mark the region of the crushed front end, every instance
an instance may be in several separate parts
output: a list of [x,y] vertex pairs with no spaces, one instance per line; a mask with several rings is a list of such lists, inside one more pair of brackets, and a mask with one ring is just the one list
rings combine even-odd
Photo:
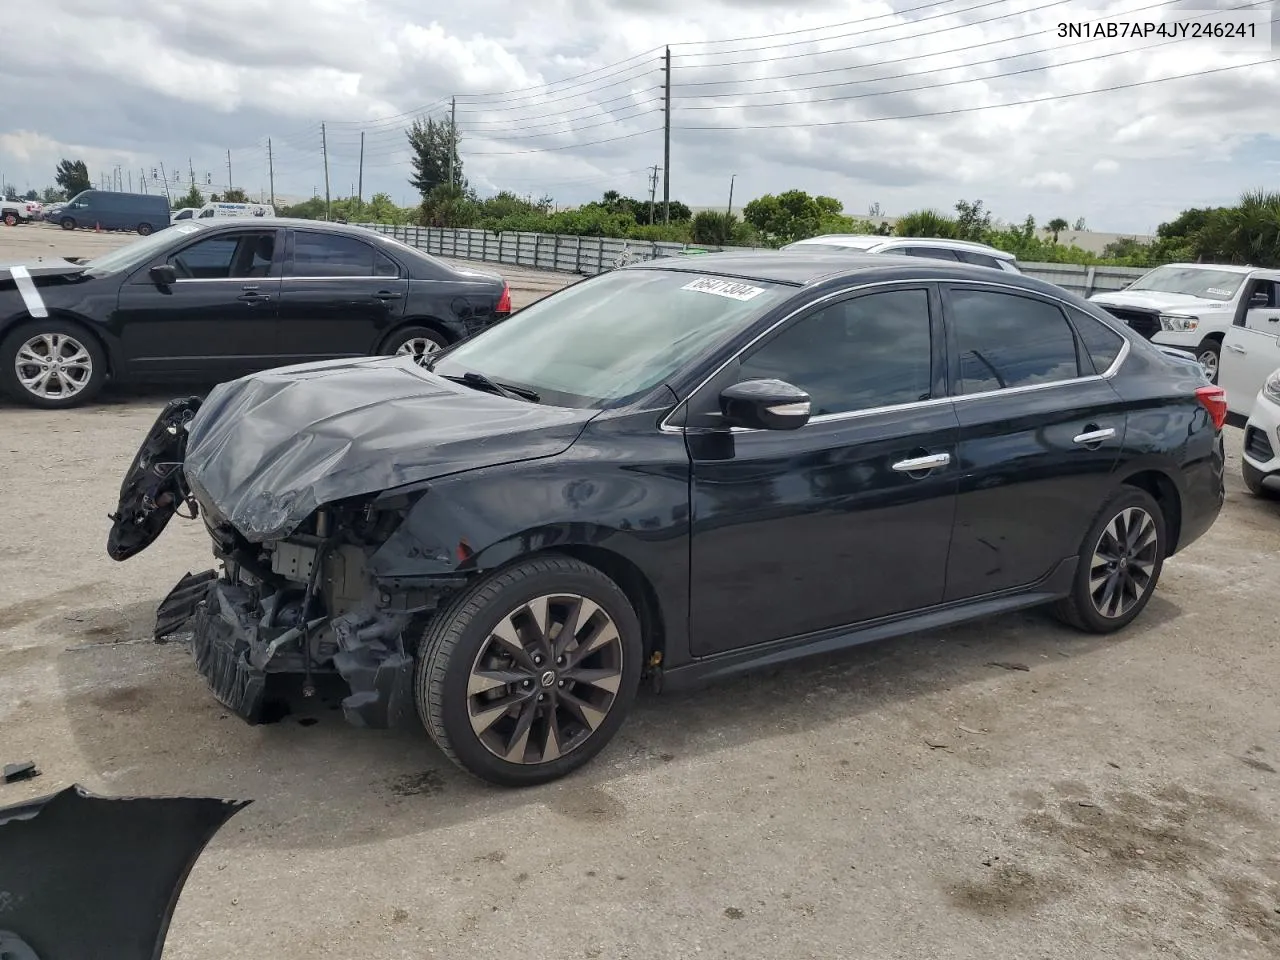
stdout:
[[370,504],[336,504],[319,509],[286,539],[251,544],[230,526],[203,513],[222,571],[184,577],[159,607],[156,623],[171,634],[189,624],[196,666],[219,701],[249,723],[262,722],[268,701],[268,678],[276,673],[302,676],[304,696],[313,696],[319,676],[338,675],[350,690],[341,703],[346,720],[356,726],[379,728],[397,725],[414,711],[413,677],[414,647],[426,621],[460,582],[443,580],[427,588],[407,589],[395,582],[380,582],[369,572],[368,558],[394,531],[403,515],[397,510],[377,510]]

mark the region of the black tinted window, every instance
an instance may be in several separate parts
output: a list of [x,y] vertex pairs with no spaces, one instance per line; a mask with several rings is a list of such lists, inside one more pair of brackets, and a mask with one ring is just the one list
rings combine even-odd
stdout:
[[264,277],[268,275],[274,253],[274,233],[222,235],[199,241],[168,258],[168,262],[173,265],[179,279],[222,279]]
[[375,275],[379,277],[389,277],[393,278],[399,275],[399,266],[387,256],[380,251],[374,250],[374,265]]
[[1080,376],[1074,336],[1061,310],[1050,303],[1016,295],[952,288],[949,293],[950,318],[955,334],[960,360],[960,392],[966,394],[1059,381]]
[[971,251],[957,251],[957,255],[961,261],[971,264],[996,269],[1001,269],[996,259],[992,256]]
[[891,251],[905,254],[911,256],[934,259],[956,261],[958,258],[955,252],[949,249],[928,247],[908,247],[895,251]]
[[294,260],[292,274],[297,277],[374,277],[374,247],[353,238],[342,236],[300,231],[295,234]]
[[1075,327],[1089,354],[1098,373],[1104,373],[1117,358],[1124,342],[1124,338],[1101,322],[1079,310],[1072,310],[1072,317]]
[[874,408],[929,399],[931,387],[931,344],[928,296],[922,289],[873,294],[831,305],[795,323],[745,359],[740,376],[742,380],[776,378],[799,387],[811,395],[813,416]]

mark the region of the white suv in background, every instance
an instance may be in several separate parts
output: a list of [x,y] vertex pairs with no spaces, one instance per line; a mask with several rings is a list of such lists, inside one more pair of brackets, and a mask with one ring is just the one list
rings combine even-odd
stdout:
[[962,262],[1020,274],[1014,255],[985,244],[949,239],[901,237],[877,235],[850,235],[831,234],[806,239],[784,246],[782,250],[812,250],[816,247],[826,247],[870,253],[884,253]]

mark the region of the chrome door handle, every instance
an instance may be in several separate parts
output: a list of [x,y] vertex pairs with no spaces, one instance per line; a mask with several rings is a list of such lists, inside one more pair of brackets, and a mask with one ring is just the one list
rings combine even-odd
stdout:
[[1115,428],[1102,428],[1077,435],[1073,438],[1073,442],[1079,444],[1088,444],[1097,443],[1115,437],[1116,433]]
[[1240,354],[1244,354],[1247,353],[1246,349],[1242,347],[1237,344],[1227,344],[1227,349]]
[[898,472],[910,473],[929,470],[948,465],[951,461],[950,453],[941,453],[900,461],[893,464],[892,469]]

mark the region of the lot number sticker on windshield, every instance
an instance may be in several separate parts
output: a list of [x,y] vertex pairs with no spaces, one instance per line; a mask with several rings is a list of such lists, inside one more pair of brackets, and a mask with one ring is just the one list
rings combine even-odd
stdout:
[[1232,296],[1232,291],[1218,288],[1209,287],[1205,290],[1211,294],[1228,297]]
[[682,289],[707,293],[740,301],[748,301],[765,292],[765,289],[740,282],[711,277],[702,277],[685,285]]

